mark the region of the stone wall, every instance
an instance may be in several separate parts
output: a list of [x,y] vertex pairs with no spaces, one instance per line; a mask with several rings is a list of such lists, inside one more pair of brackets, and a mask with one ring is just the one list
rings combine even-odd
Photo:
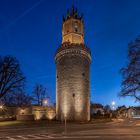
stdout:
[[66,117],[67,120],[76,120],[81,121],[90,119],[90,57],[90,53],[82,47],[78,46],[69,46],[62,49],[56,55],[56,70],[57,76],[56,83],[56,112],[57,116],[56,116],[58,120],[62,120]]
[[29,107],[4,107],[4,110],[2,111],[0,111],[0,120],[6,120],[10,118],[10,119],[14,118],[18,120],[37,120],[48,119],[50,120],[55,119],[56,114],[55,111],[55,107],[50,107],[36,106],[33,106]]
[[12,120],[16,120],[16,108],[14,107],[7,107],[3,106],[3,109],[0,109],[0,121],[7,121]]

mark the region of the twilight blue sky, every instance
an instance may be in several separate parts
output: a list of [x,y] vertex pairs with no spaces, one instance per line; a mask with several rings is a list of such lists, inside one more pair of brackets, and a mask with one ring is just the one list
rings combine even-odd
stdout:
[[55,65],[54,58],[55,52],[58,46],[61,42],[62,15],[66,14],[67,8],[71,7],[74,1],[76,6],[79,10],[79,12],[84,14],[85,28],[85,41],[91,50],[92,54],[91,75],[91,100],[94,102],[98,102],[104,104],[110,104],[112,100],[116,101],[118,105],[132,105],[136,105],[135,100],[128,98],[119,98],[118,94],[120,90],[121,76],[119,73],[119,69],[126,64],[127,60],[127,46],[130,41],[135,39],[137,35],[140,35],[140,0],[4,0],[0,0],[0,55],[4,56],[9,54],[15,56],[20,62],[22,69],[27,79],[26,91],[30,94],[35,83],[40,83],[47,87],[48,92],[53,102],[55,101]]

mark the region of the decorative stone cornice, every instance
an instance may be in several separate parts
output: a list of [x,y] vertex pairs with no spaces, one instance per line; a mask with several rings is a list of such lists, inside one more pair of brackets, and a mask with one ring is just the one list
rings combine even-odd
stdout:
[[55,58],[56,62],[64,56],[68,55],[72,55],[73,57],[73,55],[78,56],[76,55],[83,57],[85,57],[90,63],[91,61],[91,53],[89,48],[88,48],[83,44],[74,44],[68,43],[64,43],[60,45],[56,52]]

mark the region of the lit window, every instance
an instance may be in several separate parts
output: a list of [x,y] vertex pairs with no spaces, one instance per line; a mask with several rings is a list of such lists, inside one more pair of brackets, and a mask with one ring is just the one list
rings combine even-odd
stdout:
[[75,32],[78,32],[78,24],[79,23],[75,22],[74,27]]

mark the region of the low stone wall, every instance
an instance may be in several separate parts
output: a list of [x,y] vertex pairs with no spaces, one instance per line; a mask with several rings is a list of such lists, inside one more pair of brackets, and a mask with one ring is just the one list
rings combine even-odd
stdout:
[[15,116],[16,114],[16,107],[5,107],[4,105],[3,109],[0,110],[0,116],[9,116],[7,117],[11,116]]
[[17,115],[16,118],[16,120],[20,121],[24,121],[22,120],[27,121],[34,120],[34,115]]
[[17,107],[16,110],[16,115],[32,115],[32,107]]
[[25,121],[28,120],[41,120],[46,119],[50,120],[55,119],[56,114],[55,111],[55,107],[50,107],[36,106],[32,106],[30,107],[6,107],[2,110],[0,112],[0,119],[1,117],[0,121],[4,121],[5,119],[5,121],[10,118],[16,118],[16,120],[21,120],[19,121],[23,120]]
[[0,122],[3,121],[9,121],[16,120],[16,117],[14,116],[2,116],[4,115],[0,116]]
[[56,113],[55,112],[55,108],[53,107],[47,107],[37,106],[33,106],[32,109],[32,114],[34,114],[34,119],[37,120],[47,119],[51,120],[55,118]]

